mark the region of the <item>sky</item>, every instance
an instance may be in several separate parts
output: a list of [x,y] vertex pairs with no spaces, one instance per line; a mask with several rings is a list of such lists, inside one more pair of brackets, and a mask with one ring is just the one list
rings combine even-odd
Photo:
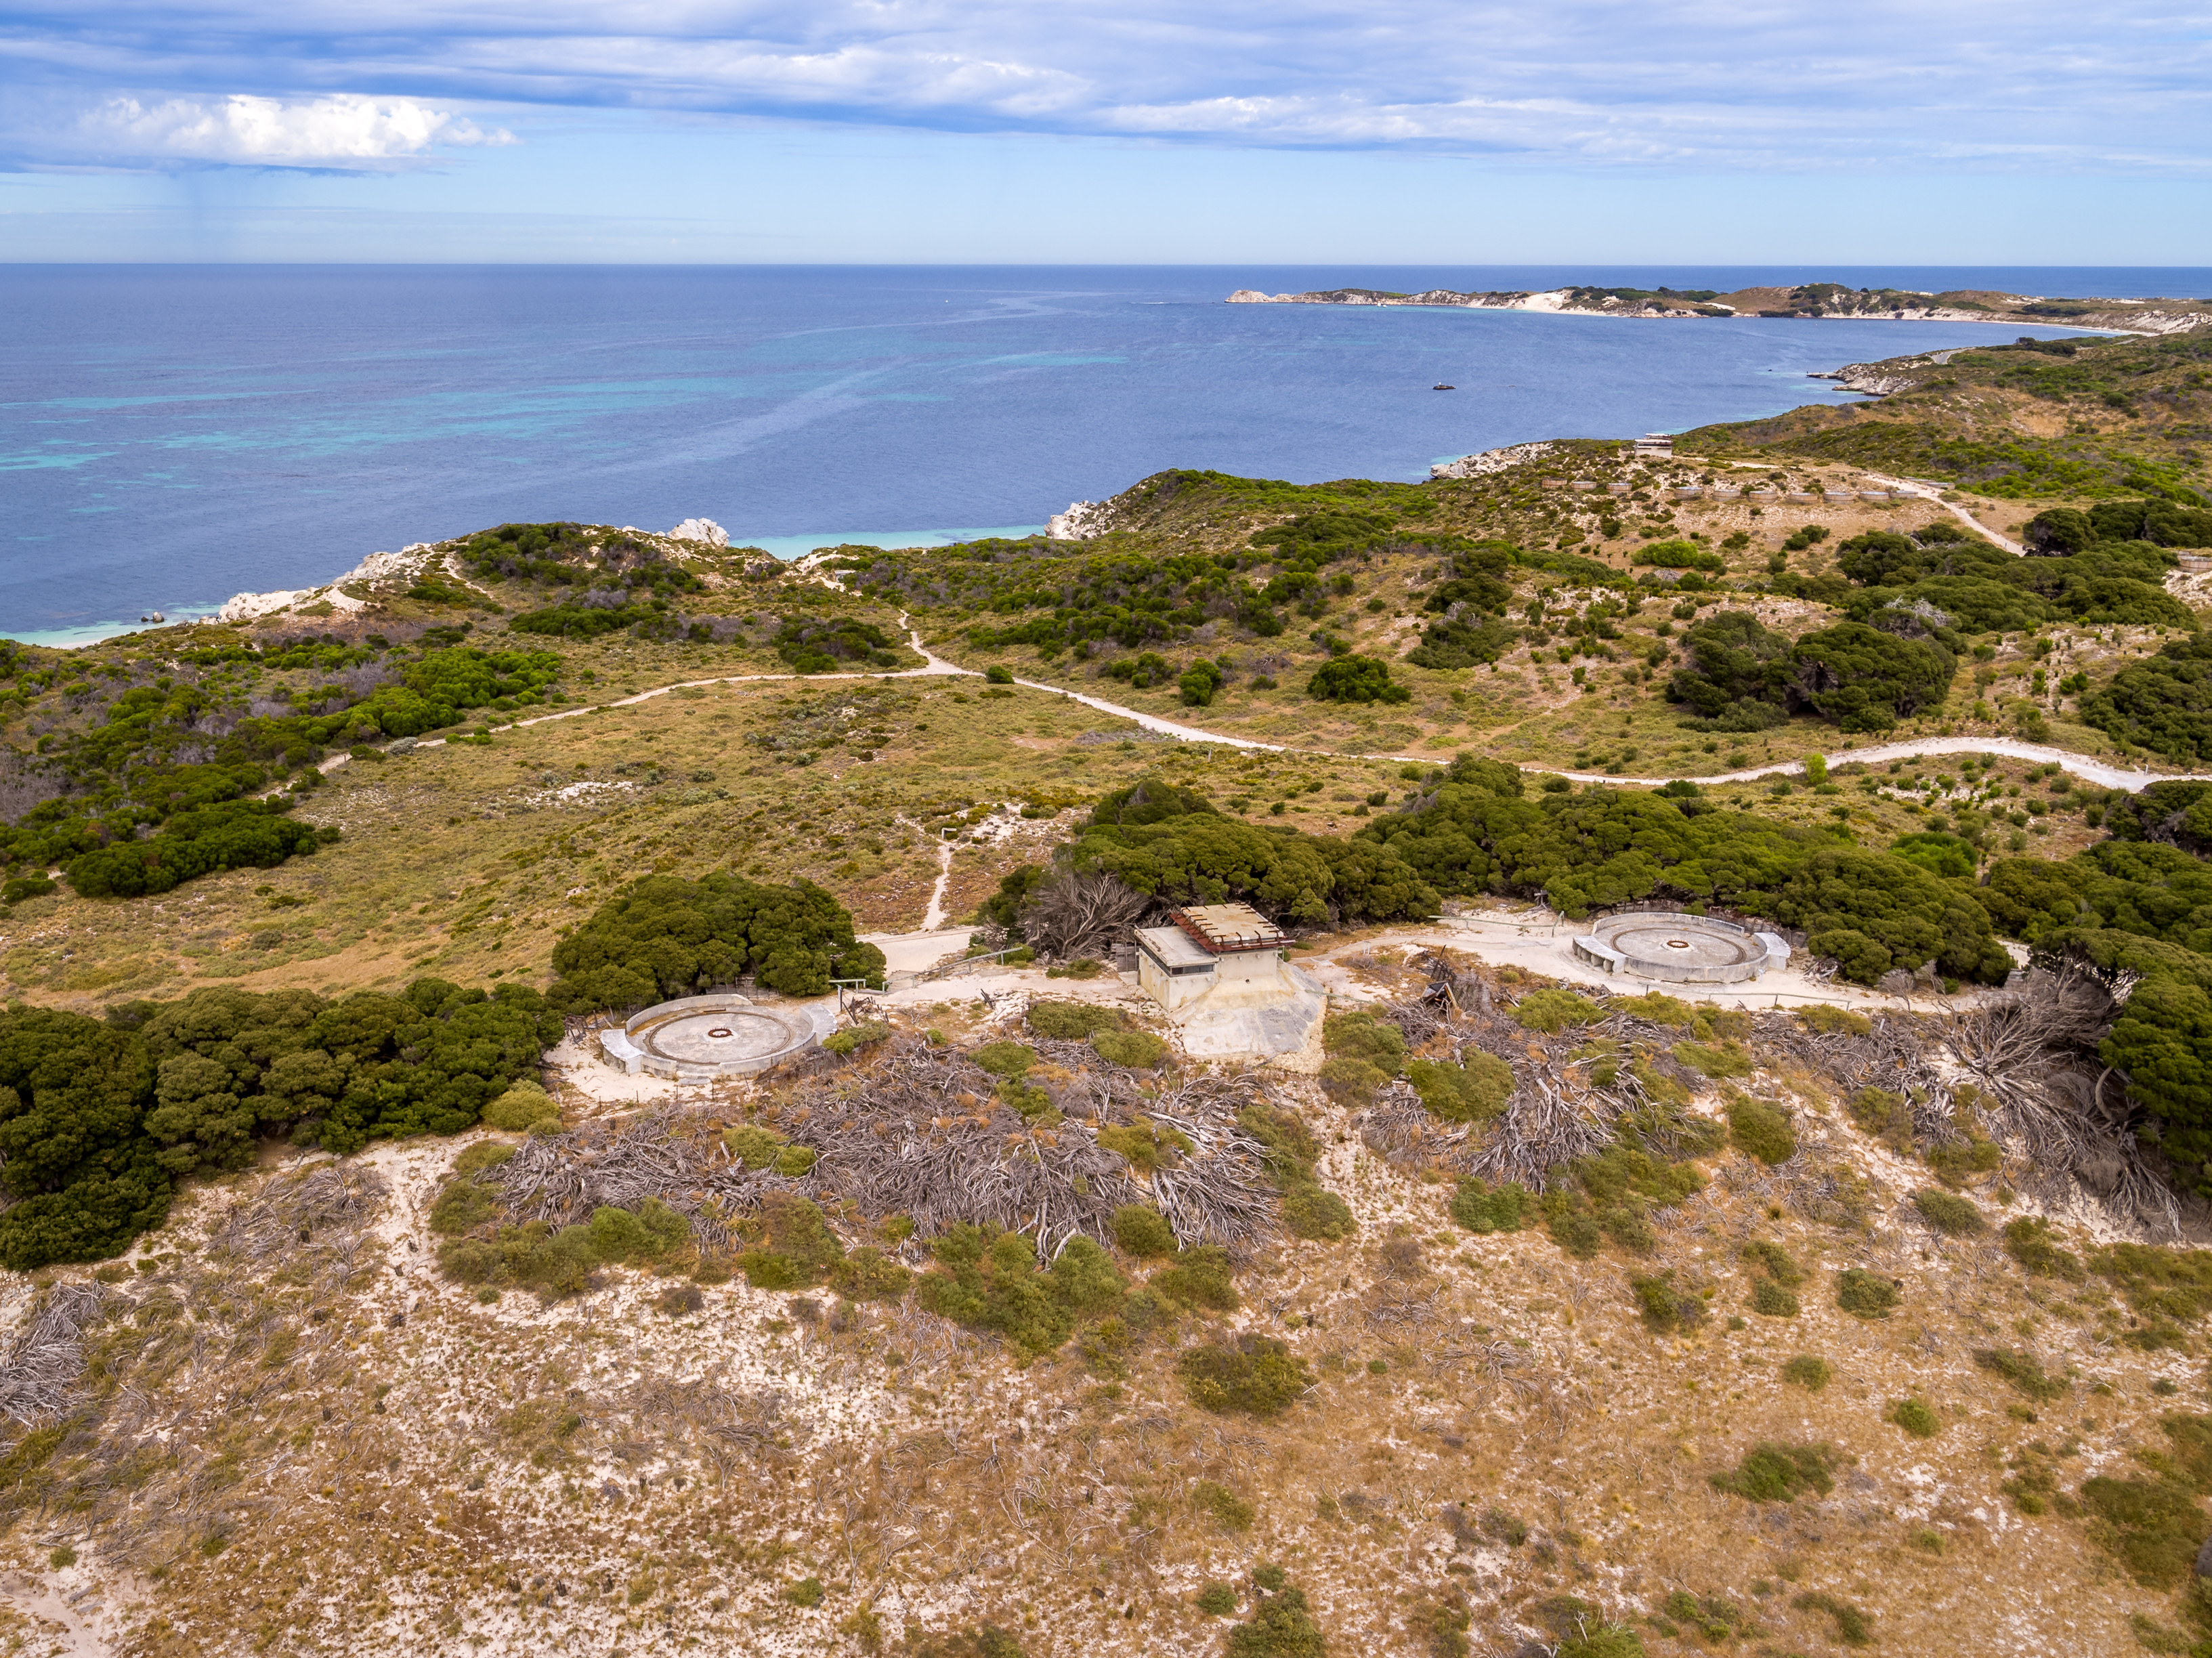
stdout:
[[1362,4],[1245,0],[1018,4],[1002,0],[449,0],[0,1],[0,260],[1056,263],[1597,262],[2208,265],[2212,252],[2212,10],[1984,0],[1779,6],[1768,0],[1388,0]]

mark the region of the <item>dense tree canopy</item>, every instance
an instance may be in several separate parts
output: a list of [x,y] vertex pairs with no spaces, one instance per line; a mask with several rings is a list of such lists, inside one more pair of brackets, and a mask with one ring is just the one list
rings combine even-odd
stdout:
[[1758,731],[1778,726],[1788,718],[1780,688],[1790,645],[1787,637],[1765,628],[1749,612],[1723,610],[1692,625],[1682,637],[1686,662],[1674,671],[1668,685],[1670,700],[1686,704],[1724,731]]
[[2198,634],[2169,641],[2155,656],[2124,666],[2107,685],[2081,698],[2080,709],[2084,721],[2122,740],[2154,750],[2177,764],[2194,764],[2212,758],[2212,635]]
[[1897,853],[1839,846],[1829,832],[1795,828],[1751,814],[1712,811],[1697,796],[1598,788],[1525,800],[1517,789],[1492,787],[1493,773],[1470,766],[1431,794],[1363,829],[1357,839],[1376,841],[1444,895],[1486,891],[1542,897],[1564,914],[1578,917],[1598,908],[1655,897],[1718,902],[1806,930],[1817,953],[1836,956],[1847,976],[1868,982],[1896,965],[1916,969],[1931,959],[1952,976],[2000,981],[2012,966],[1969,890],[1941,879]]
[[1933,640],[1907,639],[1857,623],[1847,622],[1797,640],[1791,650],[1784,691],[1793,707],[1809,707],[1847,732],[1872,732],[1890,729],[1902,717],[1942,702],[1956,672],[1956,658]]
[[1303,925],[1320,925],[1332,919],[1387,920],[1433,915],[1438,901],[1437,893],[1401,861],[1376,845],[1249,825],[1221,814],[1198,796],[1152,778],[1105,796],[1071,849],[1074,871],[1109,872],[1138,891],[1173,902],[1247,902],[1273,916]]
[[692,883],[671,876],[647,876],[605,904],[555,947],[552,963],[560,976],[548,993],[551,1005],[566,1011],[635,1006],[734,983],[743,974],[757,975],[759,984],[787,995],[825,994],[836,978],[864,979],[880,987],[885,961],[880,950],[855,938],[850,914],[827,890],[803,879],[787,887],[757,884],[733,874],[715,873]]
[[175,1177],[247,1167],[259,1138],[289,1131],[295,1142],[350,1153],[373,1139],[466,1129],[561,1037],[562,1024],[532,990],[502,985],[493,995],[425,978],[396,996],[362,992],[333,1002],[303,990],[260,995],[230,988],[205,988],[173,1004],[125,1003],[111,1011],[107,1023],[56,1011],[15,1006],[0,1014],[0,1182],[13,1202],[0,1215],[0,1264],[16,1270],[112,1254],[166,1216]]

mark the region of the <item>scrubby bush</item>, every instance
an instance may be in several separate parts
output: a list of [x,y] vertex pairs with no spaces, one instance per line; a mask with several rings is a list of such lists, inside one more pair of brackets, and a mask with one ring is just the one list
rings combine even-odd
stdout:
[[1215,1344],[1186,1350],[1177,1360],[1177,1369],[1192,1403],[1213,1412],[1241,1412],[1263,1418],[1279,1415],[1314,1384],[1306,1365],[1281,1340],[1246,1333],[1232,1344]]
[[2085,1480],[2078,1491],[2089,1537],[2112,1553],[2136,1584],[2148,1589],[2170,1590],[2189,1581],[2204,1530],[2203,1513],[2194,1489],[2176,1478],[2120,1478],[2101,1474]]
[[1060,1346],[1083,1320],[1112,1313],[1120,1306],[1127,1286],[1104,1249],[1080,1234],[1069,1239],[1048,1267],[1039,1268],[1033,1243],[1020,1233],[993,1233],[964,1223],[951,1228],[934,1242],[938,1266],[918,1280],[916,1297],[926,1309],[972,1327],[995,1331],[1005,1338],[1021,1362],[1026,1362]]
[[1977,1349],[1972,1355],[1977,1365],[1998,1376],[2018,1392],[2029,1398],[2045,1402],[2063,1397],[2069,1389],[2064,1379],[2048,1376],[2033,1356],[2015,1350]]
[[1914,1193],[1911,1199],[1922,1219],[1935,1230],[1950,1236],[1977,1236],[1988,1230],[1987,1223],[1978,1208],[1970,1201],[1948,1192],[1924,1187]]
[[830,1284],[841,1295],[852,1301],[875,1299],[894,1303],[902,1297],[913,1282],[914,1273],[877,1246],[865,1245],[850,1251],[830,1267]]
[[1801,1309],[1799,1300],[1794,1293],[1772,1279],[1760,1278],[1754,1283],[1752,1303],[1753,1311],[1764,1316],[1778,1317],[1795,1317]]
[[1367,841],[1273,832],[1225,817],[1200,796],[1155,778],[1149,778],[1103,797],[1066,855],[1077,876],[1110,875],[1137,893],[1164,901],[1210,902],[1237,899],[1297,926],[1323,926],[1334,919],[1382,920],[1433,915],[1440,899],[1397,857]]
[[1731,1141],[1739,1151],[1763,1163],[1775,1167],[1787,1162],[1796,1152],[1798,1142],[1789,1115],[1784,1110],[1769,1102],[1731,1092],[1725,1105]]
[[1901,1300],[1899,1291],[1893,1281],[1863,1268],[1846,1268],[1838,1275],[1836,1302],[1840,1309],[1863,1320],[1887,1318]]
[[1885,1418],[1916,1437],[1926,1439],[1935,1436],[1942,1431],[1942,1421],[1925,1401],[1917,1397],[1909,1397],[1893,1402]]
[[1161,1065],[1170,1053],[1166,1041],[1155,1034],[1140,1030],[1097,1029],[1090,1035],[1090,1046],[1108,1062],[1131,1069],[1149,1070]]
[[1516,1084],[1510,1066],[1504,1060],[1469,1048],[1458,1064],[1415,1060],[1407,1066],[1407,1076],[1429,1112],[1449,1123],[1477,1123],[1488,1121],[1504,1110]]
[[822,1039],[821,1045],[824,1050],[842,1058],[887,1039],[891,1034],[889,1025],[870,1023],[859,1024],[837,1031]]
[[1358,1223],[1343,1200],[1318,1184],[1313,1169],[1321,1151],[1304,1123],[1292,1111],[1251,1105],[1239,1111],[1238,1127],[1265,1147],[1269,1175],[1280,1194],[1280,1215],[1285,1229],[1297,1237],[1337,1242],[1355,1234]]
[[750,1246],[737,1254],[736,1264],[755,1289],[795,1290],[820,1282],[844,1256],[844,1248],[817,1204],[787,1191],[764,1193],[757,1211],[739,1229]]
[[1081,1041],[1098,1031],[1121,1029],[1126,1023],[1123,1014],[1112,1007],[1081,1002],[1042,1000],[1030,1003],[1024,1019],[1032,1033],[1044,1038]]
[[605,904],[555,946],[552,963],[559,977],[548,993],[549,1003],[564,1012],[633,1006],[732,984],[749,973],[766,987],[795,997],[826,994],[833,978],[856,978],[881,987],[885,961],[878,950],[854,938],[850,914],[827,891],[804,880],[782,887],[762,885],[730,873],[714,873],[695,883],[668,876],[647,876]]
[[1124,1205],[1116,1209],[1111,1220],[1116,1243],[1127,1253],[1139,1258],[1154,1258],[1172,1254],[1178,1245],[1169,1221],[1157,1210],[1146,1205]]
[[1479,1235],[1519,1230],[1533,1221],[1536,1206],[1533,1196],[1519,1181],[1509,1181],[1493,1188],[1477,1177],[1462,1180],[1450,1201],[1448,1211],[1456,1224]]
[[1826,1360],[1813,1355],[1796,1355],[1786,1362],[1782,1370],[1783,1379],[1787,1382],[1815,1393],[1823,1390],[1832,1376],[1832,1370]]
[[1672,1268],[1651,1276],[1632,1276],[1628,1280],[1632,1295],[1647,1327],[1656,1333],[1672,1333],[1694,1327],[1705,1318],[1707,1309],[1702,1297],[1675,1284]]
[[1790,1503],[1807,1492],[1825,1496],[1833,1489],[1832,1470],[1842,1460],[1831,1446],[1824,1445],[1790,1445],[1765,1441],[1745,1455],[1735,1468],[1708,1476],[1714,1488],[1755,1501]]
[[1176,1252],[1171,1264],[1153,1272],[1147,1282],[1151,1288],[1180,1303],[1220,1311],[1233,1310],[1239,1303],[1226,1251],[1213,1244]]
[[1271,1592],[1262,1585],[1251,1618],[1231,1631],[1224,1649],[1225,1658],[1326,1658],[1328,1646],[1303,1590],[1278,1583]]
[[1796,1010],[1796,1017],[1805,1028],[1818,1034],[1865,1035],[1872,1031],[1872,1020],[1867,1016],[1840,1008],[1822,1005],[1814,1005]]
[[483,1121],[489,1127],[512,1132],[554,1131],[561,1127],[561,1109],[540,1084],[524,1078],[483,1108]]
[[1098,1146],[1122,1157],[1133,1169],[1147,1173],[1196,1149],[1189,1138],[1170,1126],[1153,1120],[1139,1118],[1129,1123],[1103,1127],[1095,1132]]
[[1831,1619],[1838,1643],[1848,1647],[1863,1647],[1875,1643],[1870,1619],[1861,1608],[1825,1592],[1809,1592],[1796,1596],[1791,1604],[1799,1610],[1822,1612]]
[[2051,1277],[2079,1284],[2087,1276],[2080,1258],[2057,1243],[2051,1223],[2043,1218],[2022,1217],[2008,1223],[2002,1232],[2006,1252],[2031,1276]]
[[313,825],[283,817],[284,804],[232,800],[172,817],[151,839],[124,841],[77,855],[65,865],[64,878],[81,896],[90,898],[127,897],[163,893],[200,875],[240,867],[270,867],[313,851],[337,835],[326,836]]
[[1514,1020],[1526,1029],[1555,1035],[1571,1025],[1594,1022],[1603,1016],[1601,1009],[1579,994],[1566,990],[1539,989],[1522,996],[1511,1011]]
[[1220,1617],[1232,1614],[1237,1606],[1237,1593],[1228,1583],[1212,1582],[1201,1587],[1194,1598],[1194,1603],[1197,1609],[1212,1616]]

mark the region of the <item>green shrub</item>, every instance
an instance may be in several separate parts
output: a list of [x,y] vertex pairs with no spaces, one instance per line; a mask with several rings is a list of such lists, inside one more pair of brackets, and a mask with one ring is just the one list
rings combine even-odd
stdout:
[[774,1192],[763,1195],[758,1212],[744,1224],[751,1247],[739,1253],[735,1260],[750,1284],[760,1289],[787,1290],[817,1282],[844,1257],[843,1247],[816,1204],[789,1193]]
[[1717,1045],[1693,1042],[1683,1042],[1674,1045],[1670,1054],[1679,1063],[1709,1078],[1720,1078],[1749,1076],[1753,1069],[1752,1060],[1741,1043],[1731,1041]]
[[1801,1309],[1798,1299],[1789,1289],[1771,1279],[1761,1278],[1754,1283],[1752,1303],[1753,1311],[1762,1315],[1778,1317],[1796,1317]]
[[498,1209],[494,1191],[463,1177],[449,1182],[433,1207],[429,1219],[430,1230],[442,1236],[451,1237],[468,1232],[497,1215]]
[[1210,1515],[1226,1529],[1237,1532],[1248,1531],[1256,1517],[1254,1506],[1225,1487],[1207,1479],[1194,1482],[1191,1491],[1191,1500],[1194,1509]]
[[1821,1004],[1797,1009],[1796,1016],[1805,1028],[1816,1033],[1864,1035],[1871,1033],[1872,1021],[1869,1016]]
[[1395,1075],[1403,1065],[1407,1050],[1405,1037],[1395,1024],[1382,1019],[1366,1009],[1328,1015],[1324,1021],[1324,1046],[1328,1055],[1368,1063],[1386,1075]]
[[1782,1371],[1783,1379],[1788,1383],[1802,1387],[1811,1392],[1823,1390],[1833,1376],[1832,1369],[1826,1360],[1814,1355],[1796,1355],[1786,1362]]
[[1845,1647],[1863,1647],[1875,1643],[1869,1615],[1853,1605],[1826,1593],[1810,1592],[1796,1595],[1792,1603],[1797,1609],[1826,1613],[1832,1622],[1836,1639]]
[[1511,1011],[1514,1020],[1524,1028],[1554,1035],[1574,1024],[1590,1023],[1602,1017],[1602,1010],[1584,998],[1570,991],[1540,988],[1523,996]]
[[1191,1140],[1179,1131],[1152,1120],[1141,1119],[1131,1123],[1097,1130],[1096,1139],[1100,1148],[1121,1155],[1133,1168],[1146,1173],[1195,1149]]
[[848,1057],[860,1049],[887,1039],[891,1033],[889,1026],[879,1023],[864,1023],[839,1031],[822,1039],[821,1045],[825,1050],[841,1057]]
[[1447,1064],[1416,1060],[1407,1066],[1407,1076],[1428,1110],[1441,1120],[1454,1123],[1476,1123],[1488,1121],[1503,1112],[1516,1084],[1510,1065],[1489,1054],[1469,1048],[1460,1064]]
[[2204,1528],[2203,1515],[2194,1492],[2182,1481],[2167,1476],[2151,1479],[2099,1475],[2084,1481],[2078,1492],[2091,1539],[2112,1553],[2134,1581],[2146,1589],[2169,1590],[2189,1580]]
[[1285,1586],[1274,1593],[1261,1593],[1250,1619],[1231,1630],[1224,1649],[1225,1658],[1326,1658],[1327,1643],[1302,1590]]
[[837,1292],[849,1300],[898,1301],[911,1285],[914,1274],[904,1266],[874,1245],[858,1247],[830,1266],[829,1281]]
[[1532,1194],[1516,1181],[1493,1188],[1475,1176],[1461,1181],[1449,1203],[1450,1217],[1463,1228],[1478,1234],[1517,1231],[1533,1222],[1535,1204]]
[[1178,1252],[1171,1265],[1153,1272],[1148,1281],[1151,1288],[1183,1304],[1222,1311],[1233,1310],[1240,1303],[1233,1284],[1227,1252],[1219,1246],[1206,1245]]
[[1784,1287],[1794,1287],[1803,1281],[1805,1275],[1802,1267],[1782,1246],[1768,1241],[1753,1241],[1745,1244],[1741,1252],[1741,1257],[1757,1271]]
[[2047,1375],[2033,1356],[2014,1350],[1979,1349],[1972,1356],[1977,1365],[2002,1377],[2016,1391],[2031,1399],[2047,1402],[2062,1397],[2069,1391],[2066,1380]]
[[1036,1051],[1026,1045],[1012,1042],[999,1041],[982,1045],[971,1053],[970,1059],[986,1072],[1001,1078],[1018,1077],[1036,1063]]
[[2097,1249],[2088,1261],[2089,1269],[2112,1283],[2136,1311],[2154,1320],[2188,1322],[2212,1309],[2212,1250],[2185,1250],[2124,1242]]
[[1869,1320],[1887,1318],[1900,1300],[1899,1291],[1892,1280],[1861,1268],[1847,1268],[1838,1274],[1837,1283],[1837,1306],[1859,1318]]
[[1099,1031],[1121,1029],[1127,1022],[1120,1011],[1111,1007],[1079,1002],[1044,1000],[1031,1002],[1024,1017],[1030,1030],[1038,1036],[1053,1039],[1080,1041]]
[[1795,1446],[1765,1441],[1744,1455],[1735,1470],[1714,1473],[1708,1478],[1714,1488],[1755,1501],[1790,1503],[1807,1492],[1825,1496],[1833,1489],[1832,1472],[1840,1460],[1836,1452],[1827,1445]]
[[1357,1221],[1348,1206],[1340,1197],[1316,1184],[1309,1183],[1291,1187],[1282,1193],[1280,1210],[1285,1227],[1297,1236],[1314,1241],[1340,1242],[1357,1232]]
[[1910,1101],[1903,1095],[1870,1087],[1858,1090],[1847,1102],[1847,1108],[1856,1126],[1901,1153],[1910,1154],[1915,1143],[1915,1132]]
[[1613,1624],[1571,1634],[1552,1650],[1553,1658],[1644,1658],[1646,1650],[1638,1632],[1626,1625]]
[[985,677],[988,683],[996,685],[1006,685],[1014,683],[1014,676],[1011,669],[1002,665],[993,665],[985,670]]
[[1344,1200],[1318,1185],[1313,1170],[1321,1151],[1309,1130],[1293,1111],[1250,1105],[1239,1111],[1238,1127],[1264,1147],[1269,1175],[1279,1192],[1282,1224],[1294,1236],[1336,1242],[1354,1235],[1358,1223]]
[[1177,1360],[1177,1370],[1192,1403],[1213,1412],[1243,1412],[1262,1418],[1279,1414],[1314,1384],[1305,1364],[1281,1340],[1249,1333],[1238,1337],[1234,1345],[1219,1344],[1187,1349]]
[[825,1589],[819,1579],[811,1576],[785,1587],[781,1592],[782,1598],[792,1605],[810,1608],[820,1606],[824,1599]]
[[560,1108],[538,1083],[523,1078],[483,1108],[483,1121],[492,1127],[515,1132],[556,1132],[561,1125]]
[[1628,1284],[1647,1327],[1658,1333],[1671,1333],[1694,1327],[1705,1318],[1707,1309],[1702,1297],[1675,1284],[1672,1268],[1653,1276],[1631,1276]]
[[2030,1276],[2050,1277],[2076,1283],[2085,1280],[2087,1273],[2081,1259],[2056,1242],[2051,1223],[2043,1218],[2022,1217],[2008,1223],[2002,1232],[2006,1251]]
[[1350,1108],[1364,1108],[1373,1104],[1377,1090],[1390,1080],[1389,1074],[1364,1060],[1334,1055],[1325,1060],[1316,1078],[1324,1092],[1340,1105]]
[[965,1223],[950,1229],[933,1246],[939,1268],[922,1276],[917,1285],[917,1298],[926,1309],[972,1327],[995,1331],[1004,1336],[1023,1363],[1058,1348],[1084,1319],[1113,1313],[1121,1306],[1127,1285],[1103,1248],[1080,1235],[1069,1238],[1048,1268],[1039,1268],[1031,1241],[1018,1233],[994,1234]]
[[1115,1209],[1112,1222],[1116,1243],[1127,1253],[1140,1259],[1161,1257],[1173,1253],[1178,1245],[1170,1224],[1158,1211],[1146,1205],[1125,1205]]
[[1308,680],[1308,695],[1318,700],[1340,702],[1396,704],[1410,701],[1412,692],[1390,678],[1389,665],[1381,659],[1349,653],[1324,663]]
[[1788,1113],[1768,1102],[1731,1092],[1725,1105],[1731,1141],[1739,1151],[1771,1167],[1786,1163],[1796,1152],[1797,1140]]
[[1948,1236],[1977,1236],[1988,1230],[1987,1223],[1978,1208],[1968,1200],[1951,1193],[1924,1187],[1913,1193],[1913,1202],[1921,1217],[1931,1228]]
[[747,1168],[757,1169],[769,1168],[789,1144],[787,1139],[778,1132],[751,1124],[741,1124],[726,1130],[722,1137],[726,1148]]
[[1099,1029],[1091,1033],[1088,1042],[1097,1054],[1109,1062],[1129,1069],[1154,1069],[1169,1057],[1169,1044],[1161,1037],[1148,1031]]
[[1885,1418],[1917,1438],[1931,1438],[1942,1431],[1942,1422],[1935,1412],[1924,1400],[1916,1397],[1909,1397],[1893,1402]]
[[1233,1588],[1225,1583],[1213,1582],[1201,1587],[1195,1595],[1194,1603],[1200,1611],[1216,1617],[1228,1616],[1235,1612],[1237,1603],[1237,1596]]

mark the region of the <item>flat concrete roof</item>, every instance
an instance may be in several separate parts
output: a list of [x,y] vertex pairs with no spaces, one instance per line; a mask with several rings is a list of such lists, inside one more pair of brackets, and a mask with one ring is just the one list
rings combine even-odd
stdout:
[[1138,943],[1171,972],[1210,970],[1215,966],[1215,957],[1178,927],[1138,928],[1135,934]]

